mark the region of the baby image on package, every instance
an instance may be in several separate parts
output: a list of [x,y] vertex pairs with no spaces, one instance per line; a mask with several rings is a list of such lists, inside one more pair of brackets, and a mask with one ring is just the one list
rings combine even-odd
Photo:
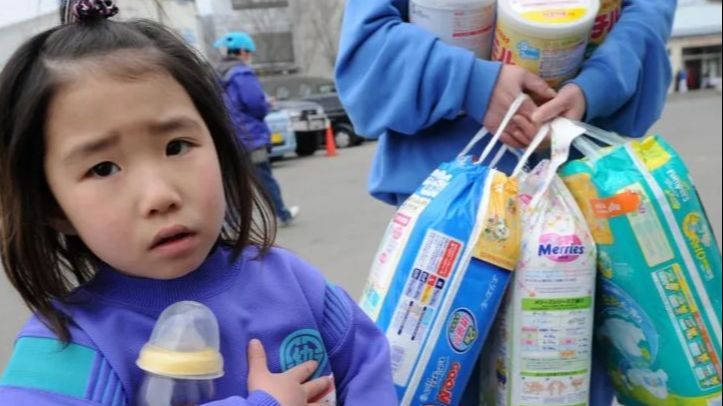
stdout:
[[561,174],[586,216],[599,250],[599,282],[596,321],[596,336],[604,353],[606,365],[622,403],[629,405],[717,405],[721,398],[721,254],[689,173],[678,154],[658,135],[639,142],[629,142],[601,150],[588,146],[587,159],[572,162],[563,167]]

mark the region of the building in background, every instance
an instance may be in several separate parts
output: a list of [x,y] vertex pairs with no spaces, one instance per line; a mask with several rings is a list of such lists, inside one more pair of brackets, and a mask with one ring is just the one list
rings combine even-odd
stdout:
[[[213,62],[221,57],[220,52],[212,48],[213,41],[229,31],[245,31],[250,33],[258,43],[259,51],[255,61],[260,72],[300,72],[311,76],[331,77],[338,50],[338,41],[345,0],[115,0],[121,9],[118,18],[125,19],[139,17],[154,19],[173,27],[187,42],[203,52]],[[673,73],[677,75],[683,68],[687,74],[688,87],[692,89],[720,87],[723,71],[721,55],[721,0],[679,0],[671,39],[668,46]],[[0,18],[0,68],[20,43],[31,36],[58,23],[58,0],[25,0],[4,4]]]
[[194,0],[114,0],[119,7],[121,11],[118,16],[121,20],[136,18],[145,18],[158,21],[172,28],[192,46],[203,52],[205,48],[204,38],[202,34],[202,23]]
[[231,31],[244,31],[252,35],[257,43],[258,52],[254,59],[255,68],[262,74],[298,72],[315,76],[331,77],[336,56],[344,2],[340,0],[197,0],[203,23],[203,30],[206,40],[206,53],[211,60],[218,60],[222,55],[211,46],[214,40]]
[[292,70],[296,65],[293,30],[292,25],[292,15],[288,0],[205,0],[206,6],[201,10],[206,12],[202,17],[204,34],[205,34],[206,53],[211,60],[219,60],[222,54],[212,47],[213,42],[218,38],[229,32],[236,31],[243,31],[252,35],[257,45],[257,52],[254,58],[254,64],[258,70],[274,66],[281,70]]
[[[721,55],[722,41],[721,37],[722,31],[721,18],[722,10],[721,1],[691,0],[680,0],[676,13],[671,40],[668,47],[674,75],[678,75],[684,69],[687,76],[687,87],[691,90],[714,87],[720,89],[721,85],[722,63]],[[677,89],[677,80],[675,80],[671,90]]]

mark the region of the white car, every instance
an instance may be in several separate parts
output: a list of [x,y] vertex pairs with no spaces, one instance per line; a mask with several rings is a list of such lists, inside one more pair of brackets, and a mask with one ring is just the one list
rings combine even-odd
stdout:
[[272,149],[269,155],[272,159],[277,159],[296,152],[297,146],[296,137],[291,119],[288,111],[284,110],[274,109],[265,117],[265,121],[271,132],[271,139]]
[[274,110],[285,113],[289,118],[291,127],[295,135],[296,143],[295,153],[300,157],[313,155],[320,145],[325,135],[326,128],[328,121],[327,117],[322,107],[316,103],[305,101],[280,101],[273,103]]

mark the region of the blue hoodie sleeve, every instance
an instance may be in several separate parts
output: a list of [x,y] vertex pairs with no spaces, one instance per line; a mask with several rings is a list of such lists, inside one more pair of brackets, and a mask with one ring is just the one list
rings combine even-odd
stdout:
[[328,362],[322,362],[319,373],[333,374],[336,393],[337,404],[348,406],[378,406],[397,405],[396,391],[392,379],[391,362],[387,339],[383,333],[362,311],[343,289],[329,283],[321,273],[294,254],[280,249],[274,249],[273,253],[283,260],[277,265],[289,268],[292,272],[283,282],[288,283],[294,279],[301,289],[309,308],[313,314],[317,325],[313,328],[320,333]]
[[255,74],[249,70],[246,70],[233,74],[227,85],[226,90],[233,104],[243,112],[262,122],[268,113],[268,105],[265,94]]
[[388,342],[383,334],[344,291],[334,286],[328,286],[325,296],[322,332],[337,386],[337,398],[339,403],[347,406],[394,405],[398,403],[392,379]]
[[666,48],[666,44],[671,33],[673,17],[676,9],[676,0],[625,0],[620,19],[603,43],[584,64],[580,74],[572,82],[580,86],[586,98],[587,104],[586,120],[600,127],[627,135],[639,137],[644,135],[660,116],[665,102],[672,77],[670,64]]
[[12,355],[5,369],[0,376],[0,405],[66,405],[70,406],[81,405],[115,406],[129,403],[126,391],[117,373],[85,332],[77,325],[71,321],[68,326],[72,341],[67,343],[61,342],[51,330],[36,316],[32,316],[19,333],[14,345]]
[[473,53],[458,47],[449,46],[421,28],[408,23],[408,0],[347,0],[335,75],[340,98],[359,133],[374,138],[389,130],[404,134],[414,134],[444,118],[451,119],[464,112],[482,123],[500,68],[500,63],[478,60]]

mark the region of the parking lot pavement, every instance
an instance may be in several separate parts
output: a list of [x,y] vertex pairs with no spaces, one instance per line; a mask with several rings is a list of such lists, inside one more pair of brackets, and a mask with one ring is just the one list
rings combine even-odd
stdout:
[[722,202],[721,181],[723,170],[723,159],[721,134],[723,130],[721,113],[722,103],[721,93],[714,91],[706,91],[684,95],[674,95],[669,99],[662,119],[654,126],[652,131],[661,135],[670,142],[683,158],[690,172],[705,206],[720,248],[722,233]]
[[[320,150],[313,157],[285,160],[274,164],[275,175],[281,184],[286,205],[301,205],[301,213],[295,224],[279,231],[278,244],[295,252],[321,270],[329,280],[342,286],[355,298],[359,297],[378,243],[393,212],[392,208],[374,200],[366,193],[366,181],[375,146],[372,141],[359,147],[340,150],[338,156],[329,158]],[[719,93],[704,93],[672,98],[668,104],[663,119],[653,128],[677,148],[689,166],[707,209],[719,242],[721,235],[721,97]],[[0,368],[3,369],[11,349],[13,338],[28,314],[16,293],[12,291],[4,277],[0,277]]]

